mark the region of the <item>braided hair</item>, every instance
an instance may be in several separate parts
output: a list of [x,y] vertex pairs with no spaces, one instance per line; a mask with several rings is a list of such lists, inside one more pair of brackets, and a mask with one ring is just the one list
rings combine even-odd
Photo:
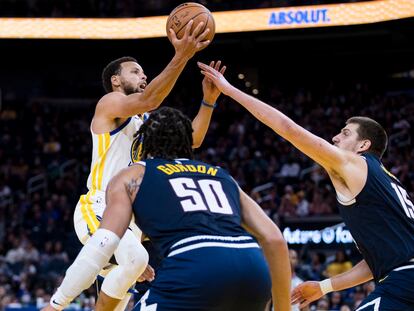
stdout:
[[145,159],[149,157],[161,158],[169,160],[180,158],[186,158],[193,159],[194,156],[192,147],[193,143],[192,132],[193,132],[191,120],[180,111],[176,109],[168,107],[162,107],[152,113],[146,122],[142,125],[137,133],[142,138],[141,159]]

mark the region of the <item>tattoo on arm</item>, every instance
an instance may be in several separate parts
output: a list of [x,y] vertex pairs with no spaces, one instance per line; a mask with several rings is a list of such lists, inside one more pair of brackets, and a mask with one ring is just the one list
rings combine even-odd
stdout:
[[129,197],[132,203],[133,199],[134,200],[142,182],[143,174],[139,174],[141,175],[137,178],[133,178],[126,183],[125,184],[125,188]]

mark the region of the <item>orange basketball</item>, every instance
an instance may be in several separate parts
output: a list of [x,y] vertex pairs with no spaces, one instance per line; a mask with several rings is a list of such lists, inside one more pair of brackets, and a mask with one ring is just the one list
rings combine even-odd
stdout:
[[201,22],[205,22],[201,33],[208,27],[210,31],[205,39],[212,41],[215,34],[215,22],[211,13],[207,8],[202,5],[198,3],[191,2],[187,2],[180,5],[175,8],[170,14],[167,21],[166,26],[167,35],[170,41],[171,41],[169,30],[171,28],[175,31],[178,39],[181,39],[185,31],[185,28],[188,22],[192,19],[194,20],[191,31]]

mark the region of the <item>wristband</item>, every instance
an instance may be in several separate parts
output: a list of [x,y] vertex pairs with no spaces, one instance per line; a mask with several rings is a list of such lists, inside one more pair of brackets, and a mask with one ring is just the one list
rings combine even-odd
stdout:
[[214,104],[210,104],[206,103],[203,99],[201,102],[201,106],[202,105],[213,109],[217,107],[217,103],[215,102]]
[[324,280],[319,282],[320,287],[323,294],[324,295],[333,291],[334,291],[333,288],[332,283],[330,278]]
[[61,291],[61,290],[62,289],[58,288],[55,294],[51,297],[50,301],[50,305],[55,309],[58,310],[62,310],[67,307],[70,303],[72,299],[65,297]]

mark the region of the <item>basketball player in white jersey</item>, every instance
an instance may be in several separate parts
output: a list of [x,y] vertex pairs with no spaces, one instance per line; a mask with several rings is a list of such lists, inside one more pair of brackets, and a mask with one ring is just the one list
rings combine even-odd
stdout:
[[[135,134],[147,116],[147,112],[156,109],[170,92],[189,59],[198,51],[208,45],[210,41],[203,41],[209,31],[208,29],[201,33],[204,24],[200,22],[191,33],[192,20],[187,26],[183,38],[178,41],[174,32],[170,29],[175,53],[174,57],[163,71],[147,85],[147,78],[141,66],[131,57],[124,57],[113,61],[107,65],[102,74],[103,83],[107,94],[99,100],[90,126],[93,142],[91,170],[87,183],[88,193],[81,196],[74,214],[75,231],[83,245],[97,229],[105,207],[105,191],[109,180],[121,170],[137,160],[139,155],[131,153],[131,145],[140,141]],[[129,228],[123,237],[115,253],[116,265],[102,271],[101,275],[105,276],[98,301],[116,310],[124,310],[130,298],[126,291],[140,278],[152,280],[154,272],[148,265],[148,253],[141,244],[141,232],[132,220]],[[50,304],[44,310],[62,310],[77,296],[73,294],[79,289],[87,289],[89,282],[88,264],[86,264],[83,271],[73,271],[68,268],[64,281],[50,300]],[[220,93],[208,79],[203,79],[204,97],[198,114],[192,123],[194,131],[193,133],[194,147],[200,146],[206,134],[216,100]],[[210,64],[220,70],[220,61]],[[225,66],[220,71],[224,72]]]

